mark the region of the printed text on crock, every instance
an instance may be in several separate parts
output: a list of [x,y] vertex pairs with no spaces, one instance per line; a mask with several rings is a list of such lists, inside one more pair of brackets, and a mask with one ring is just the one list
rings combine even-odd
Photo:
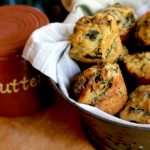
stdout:
[[6,83],[7,84],[1,83],[0,84],[0,94],[5,94],[18,93],[21,89],[25,91],[27,91],[30,87],[33,88],[37,86],[40,82],[40,75],[35,76],[37,77],[33,77],[29,79],[25,76],[21,79],[23,80],[17,81],[17,79],[13,79],[12,82]]

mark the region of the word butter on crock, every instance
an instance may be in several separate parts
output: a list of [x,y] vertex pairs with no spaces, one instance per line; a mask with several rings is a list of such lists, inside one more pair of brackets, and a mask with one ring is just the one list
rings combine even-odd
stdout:
[[32,88],[36,87],[40,82],[40,75],[35,76],[37,77],[33,77],[29,79],[25,76],[22,78],[22,80],[17,81],[17,79],[13,79],[12,82],[6,83],[5,85],[2,83],[0,83],[0,94],[6,94],[17,93],[21,90],[26,91],[31,87]]

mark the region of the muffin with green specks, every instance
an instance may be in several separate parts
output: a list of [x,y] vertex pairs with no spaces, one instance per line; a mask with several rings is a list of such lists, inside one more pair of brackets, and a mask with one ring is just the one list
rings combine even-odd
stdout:
[[91,63],[108,62],[112,63],[116,61],[120,54],[122,49],[122,45],[115,20],[113,19],[115,18],[110,15],[104,14],[97,14],[94,16],[85,16],[78,20],[75,27],[74,32],[71,34],[69,39],[72,47],[69,53],[70,57],[75,60],[79,62],[87,63]]
[[135,36],[141,43],[147,46],[150,46],[150,11],[148,12],[147,12],[142,16],[138,19],[136,27]]
[[150,124],[150,85],[140,85],[129,95],[129,99],[125,107],[120,113],[120,118],[126,120],[133,122],[146,124]]
[[141,84],[149,84],[150,82],[150,52],[143,52],[141,53],[136,53],[131,55],[131,54],[126,56],[124,60],[127,71],[135,77],[136,77],[136,78],[139,82]]
[[116,3],[113,5],[109,5],[105,8],[100,11],[101,12],[109,14],[113,16],[114,16],[115,19],[117,24],[120,36],[122,41],[124,41],[128,39],[130,35],[131,30],[135,27],[135,25],[137,18],[136,14],[134,9],[128,6],[121,5],[120,3]]
[[125,84],[118,64],[114,63],[114,64],[107,63],[103,63],[103,64],[96,65],[89,68],[84,71],[75,77],[75,78],[72,84],[72,88],[74,97],[79,103],[82,103],[96,107],[103,111],[108,113],[112,115],[114,115],[120,111],[124,106],[127,100],[127,92]]

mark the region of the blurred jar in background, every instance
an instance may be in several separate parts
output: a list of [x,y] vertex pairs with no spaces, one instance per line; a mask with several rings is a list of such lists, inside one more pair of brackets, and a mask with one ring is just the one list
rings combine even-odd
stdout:
[[52,100],[53,91],[48,81],[48,78],[35,69],[30,65],[28,61],[27,61],[21,57],[24,46],[28,38],[34,30],[49,23],[47,16],[42,12],[30,6],[20,5],[6,5],[0,7],[0,66],[0,116],[6,116],[10,117],[30,115],[38,111],[47,106],[51,103],[53,99]]

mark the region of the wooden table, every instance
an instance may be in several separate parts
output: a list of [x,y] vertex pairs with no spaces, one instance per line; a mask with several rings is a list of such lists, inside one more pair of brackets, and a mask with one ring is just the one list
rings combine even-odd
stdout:
[[57,95],[57,100],[53,98],[54,102],[46,109],[32,116],[16,118],[9,118],[1,117],[0,120],[0,150],[94,150],[94,148],[87,139],[81,127],[79,113],[76,108],[64,100],[63,101],[60,95]]

